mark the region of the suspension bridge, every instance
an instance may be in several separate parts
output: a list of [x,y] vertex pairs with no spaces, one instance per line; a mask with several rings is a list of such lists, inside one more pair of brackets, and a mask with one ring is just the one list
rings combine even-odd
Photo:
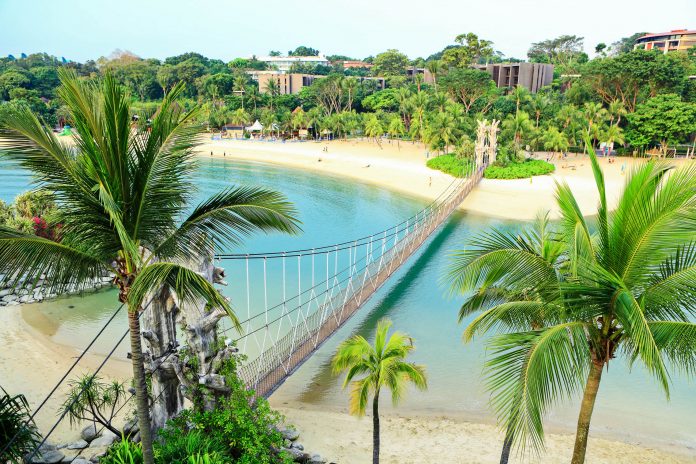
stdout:
[[[337,244],[309,249],[249,254],[218,254],[215,259],[223,262],[230,275],[237,276],[233,302],[239,316],[246,310],[246,319],[242,320],[242,333],[235,338],[238,347],[248,360],[239,369],[239,377],[260,396],[268,397],[332,335],[346,323],[365,303],[421,246],[450,216],[481,179],[484,166],[480,165],[467,176],[454,180],[436,200],[403,222],[368,236]],[[228,328],[222,331],[231,333],[234,329]]]

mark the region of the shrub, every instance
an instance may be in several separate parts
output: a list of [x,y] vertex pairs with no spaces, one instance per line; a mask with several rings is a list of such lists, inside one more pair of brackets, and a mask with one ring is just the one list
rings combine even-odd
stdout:
[[[203,459],[202,456],[207,455],[210,457],[217,456],[226,452],[225,442],[220,437],[215,434],[205,434],[199,430],[194,430],[187,432],[179,427],[168,427],[160,431],[158,442],[155,445],[154,453],[157,463],[188,464],[192,457]],[[195,462],[204,462],[197,459]]]
[[463,177],[469,174],[473,166],[473,165],[470,159],[456,156],[451,154],[444,154],[428,160],[426,164],[429,168],[441,171],[456,177]]
[[39,443],[39,436],[33,422],[29,421],[29,406],[26,398],[22,395],[11,396],[0,386],[0,452],[14,437],[14,442],[0,457],[0,462],[4,463],[6,462],[17,463],[23,462],[23,456],[28,453],[32,452]]
[[511,163],[505,166],[494,165],[488,166],[484,172],[484,178],[495,179],[513,179],[528,178],[535,176],[549,174],[555,170],[555,165],[542,160],[528,160],[520,163]]
[[134,443],[122,438],[122,441],[117,442],[108,449],[106,455],[99,459],[100,464],[139,464],[143,463],[143,452],[140,443]]

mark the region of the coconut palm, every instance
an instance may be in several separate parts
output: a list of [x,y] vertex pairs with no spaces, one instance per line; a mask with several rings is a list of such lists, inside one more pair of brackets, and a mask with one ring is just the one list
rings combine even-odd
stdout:
[[[504,332],[488,342],[492,357],[487,363],[488,387],[492,393],[492,404],[501,422],[513,436],[518,446],[539,449],[543,446],[543,417],[556,402],[582,394],[572,464],[584,463],[591,418],[603,371],[618,356],[622,355],[630,365],[641,363],[669,395],[669,367],[692,375],[696,374],[696,324],[690,322],[696,315],[696,245],[693,241],[693,231],[696,226],[696,166],[692,165],[673,170],[667,165],[651,162],[639,166],[629,175],[615,211],[609,214],[606,198],[604,178],[594,153],[589,152],[600,198],[595,227],[591,227],[580,212],[577,201],[567,185],[558,185],[556,195],[561,217],[556,239],[562,248],[561,260],[545,263],[534,257],[514,234],[493,234],[474,257],[462,251],[453,260],[449,275],[453,289],[474,293],[483,311],[466,330],[468,334],[494,329]],[[505,250],[514,246],[522,249],[513,253]]]
[[445,155],[448,151],[449,146],[453,144],[457,138],[457,130],[456,121],[450,112],[437,112],[427,122],[424,132],[424,141],[434,150],[444,150]]
[[278,81],[274,78],[270,78],[265,85],[264,91],[269,95],[270,99],[270,110],[273,111],[273,107],[274,97],[280,94],[280,86]]
[[583,117],[584,117],[587,129],[587,134],[590,136],[592,143],[591,147],[594,147],[594,142],[599,134],[601,133],[602,125],[606,119],[607,115],[607,112],[600,103],[590,102],[586,102],[582,109]]
[[230,122],[236,125],[244,125],[250,122],[250,116],[243,108],[239,108],[232,112],[230,116]]
[[521,106],[531,101],[531,92],[526,88],[520,85],[517,85],[510,90],[509,98],[515,102],[516,106],[516,113],[519,113]]
[[614,100],[609,103],[607,111],[610,117],[610,125],[619,125],[621,121],[621,117],[626,115],[627,111],[625,106],[623,102],[619,100]]
[[[476,315],[465,329],[463,339],[468,344],[477,335],[496,330],[500,326],[514,330],[537,330],[558,320],[557,314],[561,312],[562,303],[559,282],[562,277],[560,268],[565,258],[558,234],[549,227],[548,214],[539,214],[533,225],[514,233],[499,228],[475,237],[466,249],[456,254],[448,276],[452,292],[466,296],[459,312],[459,322]],[[514,440],[516,428],[508,425],[499,463],[507,464]],[[514,315],[517,310],[523,317],[517,320],[507,315]]]
[[233,92],[239,94],[241,103],[241,109],[244,109],[244,95],[246,92],[246,83],[247,81],[245,77],[240,75],[235,77],[233,83]]
[[24,457],[33,451],[40,442],[41,438],[35,424],[31,418],[31,410],[29,404],[24,395],[10,395],[0,386],[0,462],[16,464],[25,462]]
[[197,262],[217,248],[236,243],[251,232],[277,230],[294,233],[298,227],[294,209],[281,194],[269,190],[246,187],[231,188],[220,192],[192,209],[190,203],[196,165],[194,150],[199,142],[200,127],[196,125],[197,110],[186,112],[176,103],[184,88],[181,83],[170,90],[147,127],[132,127],[130,115],[130,98],[109,74],[99,82],[81,81],[74,72],[61,69],[59,95],[68,107],[77,132],[74,146],[64,145],[30,109],[19,107],[5,113],[0,124],[0,143],[4,145],[4,156],[33,173],[36,182],[54,194],[60,207],[57,220],[62,224],[60,243],[0,226],[0,272],[11,287],[21,279],[34,283],[41,277],[45,288],[52,293],[63,293],[68,289],[82,289],[90,281],[108,272],[113,274],[119,301],[127,306],[137,412],[146,464],[153,462],[147,390],[142,353],[139,316],[145,308],[144,300],[147,294],[167,285],[183,305],[203,298],[210,308],[227,310],[234,324],[238,322],[227,301],[208,281],[184,263]]
[[387,131],[390,137],[397,139],[397,145],[400,149],[400,138],[405,134],[405,128],[403,122],[401,118],[397,116],[393,116],[390,120],[389,125]]
[[552,126],[544,133],[543,138],[544,147],[546,150],[550,150],[554,153],[556,153],[568,150],[569,146],[568,140],[564,133],[559,131],[556,127]]
[[375,142],[379,144],[379,139],[384,133],[384,129],[380,120],[378,116],[374,114],[368,114],[365,120],[365,124],[364,131],[366,136],[370,138],[374,138]]
[[503,119],[502,128],[505,133],[510,134],[516,147],[519,149],[524,141],[534,131],[534,127],[528,115],[525,111],[519,111],[514,114],[509,114],[504,121]]
[[346,92],[347,96],[346,105],[346,110],[351,112],[356,92],[358,88],[359,84],[358,80],[352,77],[346,77],[342,82],[342,87]]
[[347,371],[346,377],[343,383],[343,389],[351,383],[350,413],[359,416],[364,416],[369,400],[369,395],[373,395],[372,405],[373,419],[373,464],[379,464],[380,444],[379,399],[382,387],[391,390],[392,403],[396,406],[403,397],[408,383],[414,384],[419,390],[427,389],[427,380],[424,367],[404,361],[415,348],[411,337],[401,332],[396,331],[388,335],[393,322],[383,318],[378,323],[373,346],[363,336],[356,335],[345,341],[340,345],[332,361],[332,369],[335,376]]
[[437,94],[437,78],[439,74],[440,74],[442,70],[442,66],[440,60],[432,60],[426,63],[426,69],[432,74],[433,78],[434,89]]
[[546,95],[540,94],[536,94],[529,102],[529,106],[535,118],[535,128],[539,128],[539,121],[542,114],[549,108],[551,104],[551,100]]

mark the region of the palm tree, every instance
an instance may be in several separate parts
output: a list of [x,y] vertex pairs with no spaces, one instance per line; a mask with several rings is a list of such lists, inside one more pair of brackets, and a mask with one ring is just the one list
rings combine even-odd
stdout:
[[[496,329],[498,325],[515,330],[537,330],[545,326],[560,309],[560,291],[558,283],[561,277],[558,270],[564,260],[563,249],[558,234],[550,229],[548,214],[539,214],[532,226],[514,234],[498,229],[475,237],[466,249],[457,253],[448,275],[452,291],[466,296],[459,312],[459,322],[474,315],[480,314],[466,327],[463,338],[466,343],[471,342],[475,336]],[[508,425],[499,464],[508,462],[516,431],[515,427]],[[505,320],[505,314],[512,314],[517,309],[524,317],[518,320]],[[509,272],[520,263],[524,263],[517,272]],[[514,401],[521,400],[519,395]]]
[[432,74],[435,93],[437,93],[437,78],[442,70],[442,66],[440,60],[433,60],[426,63],[426,69]]
[[606,130],[602,133],[602,137],[612,148],[615,142],[616,143],[623,145],[625,141],[624,139],[623,130],[617,124],[607,127]]
[[353,102],[359,84],[358,80],[352,77],[347,77],[342,81],[342,85],[345,90],[347,94],[346,108],[347,112],[352,110]]
[[516,102],[516,113],[520,113],[520,107],[531,100],[531,94],[529,90],[522,86],[518,85],[511,90],[509,95],[512,100]]
[[512,134],[513,141],[517,149],[521,148],[522,143],[530,133],[534,131],[534,127],[531,122],[528,114],[524,111],[520,111],[514,114],[509,114],[503,122],[502,125],[504,131]]
[[529,105],[535,117],[535,127],[538,128],[541,115],[548,109],[551,103],[550,99],[545,95],[541,94],[537,94],[530,100]]
[[607,112],[600,103],[586,102],[583,108],[583,114],[587,127],[587,133],[590,137],[592,145],[589,148],[594,148],[594,142],[601,131],[601,125],[606,120]]
[[428,121],[424,131],[424,141],[429,144],[432,149],[440,151],[443,148],[445,155],[448,151],[448,147],[456,141],[457,137],[457,129],[455,120],[451,113],[447,112],[437,112]]
[[242,108],[238,108],[238,109],[232,112],[230,116],[231,122],[236,125],[245,125],[250,121],[250,117],[248,113]]
[[614,100],[609,103],[607,111],[610,117],[610,125],[619,125],[621,121],[621,117],[627,114],[626,108],[623,102],[619,100]]
[[270,78],[267,82],[264,89],[266,93],[270,96],[270,110],[273,111],[273,105],[274,97],[280,94],[280,88],[279,83],[275,78]]
[[244,97],[246,85],[246,78],[240,75],[235,77],[233,83],[233,93],[239,93],[241,101],[241,109],[244,109]]
[[404,135],[405,131],[405,127],[401,118],[397,116],[393,116],[390,121],[388,128],[388,133],[390,137],[397,139],[397,145],[400,150],[400,138]]
[[584,463],[591,418],[603,371],[615,357],[623,354],[630,365],[640,361],[669,395],[669,367],[696,375],[696,324],[690,322],[696,315],[696,245],[693,241],[696,213],[696,166],[692,164],[673,171],[668,165],[651,162],[637,167],[627,178],[624,190],[613,213],[608,211],[604,178],[595,155],[589,151],[600,199],[595,227],[591,227],[581,213],[576,199],[567,184],[557,185],[556,197],[561,217],[554,241],[562,247],[561,259],[542,259],[513,233],[498,232],[481,238],[473,251],[457,253],[448,274],[453,288],[466,293],[472,292],[483,312],[472,322],[465,333],[478,333],[494,328],[505,333],[492,337],[488,345],[493,357],[487,362],[488,384],[499,419],[523,449],[529,442],[535,450],[543,446],[543,415],[558,401],[582,392],[572,464]]
[[53,293],[64,293],[67,288],[84,288],[87,282],[108,272],[113,273],[119,301],[127,306],[137,411],[146,464],[153,462],[147,389],[143,361],[139,318],[146,295],[165,285],[172,288],[182,305],[203,298],[210,307],[227,310],[234,324],[238,322],[227,301],[206,279],[184,263],[196,262],[217,248],[236,243],[249,232],[277,230],[295,233],[298,225],[292,205],[280,194],[269,190],[245,187],[225,189],[194,208],[189,207],[196,164],[194,150],[199,143],[200,127],[194,124],[199,111],[186,111],[176,102],[185,87],[181,83],[170,90],[147,128],[131,126],[129,97],[109,74],[99,84],[82,80],[73,72],[60,69],[61,86],[58,93],[69,109],[78,135],[74,147],[66,146],[28,109],[19,107],[6,112],[0,124],[0,142],[4,145],[6,157],[34,174],[36,182],[53,192],[61,206],[58,221],[63,225],[60,243],[0,226],[0,271],[12,286],[23,277],[28,281],[36,281],[45,274],[44,285]]
[[364,132],[367,137],[374,138],[375,142],[379,144],[379,139],[384,133],[384,129],[380,120],[378,116],[374,114],[368,114],[365,121],[365,125]]
[[[359,416],[364,416],[371,393],[373,397],[372,405],[373,413],[373,464],[379,464],[380,444],[379,397],[383,386],[391,391],[392,403],[396,406],[403,397],[408,383],[412,383],[421,391],[427,389],[427,380],[424,367],[416,364],[405,362],[406,357],[415,349],[412,338],[401,332],[396,331],[389,335],[392,322],[383,318],[378,323],[373,347],[363,336],[357,335],[341,343],[332,361],[332,369],[335,376],[347,370],[346,378],[343,383],[343,388],[351,383],[350,413]],[[355,379],[363,374],[363,378]]]
[[554,153],[565,151],[569,148],[568,140],[564,133],[560,131],[555,127],[551,126],[545,133],[543,137],[544,147],[546,150],[550,150]]

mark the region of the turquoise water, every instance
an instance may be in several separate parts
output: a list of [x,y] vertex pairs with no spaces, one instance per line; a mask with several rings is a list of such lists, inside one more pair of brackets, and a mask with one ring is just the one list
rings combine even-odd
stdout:
[[[414,360],[426,366],[430,380],[427,393],[410,393],[399,412],[467,417],[476,420],[492,420],[481,380],[485,349],[481,339],[465,345],[461,341],[462,325],[457,323],[458,302],[445,297],[438,280],[446,265],[448,251],[464,246],[468,237],[492,226],[517,228],[515,223],[457,213],[359,312],[341,331],[332,338],[276,392],[273,399],[277,403],[301,401],[312,407],[334,409],[347,407],[347,395],[329,372],[328,363],[337,343],[354,333],[371,335],[379,318],[390,317],[397,328],[414,336],[417,345]],[[274,235],[253,237],[236,252],[252,252],[302,248],[339,242],[366,235],[401,221],[424,206],[426,202],[377,187],[343,179],[260,164],[204,159],[199,184],[201,198],[233,182],[271,187],[282,191],[296,204],[303,222],[303,234],[293,237]],[[669,403],[654,381],[637,366],[631,373],[620,360],[612,364],[602,383],[592,425],[592,433],[643,443],[696,447],[696,386],[675,375]],[[82,297],[67,298],[25,307],[24,316],[61,343],[83,347],[115,308],[115,292],[104,292]],[[244,316],[246,309],[242,289],[246,283],[241,263],[224,262],[230,286],[226,290],[239,314]],[[26,185],[27,178],[17,171],[0,168],[0,199],[9,200]],[[554,411],[548,421],[552,429],[571,430],[576,420],[577,404],[569,404]],[[95,350],[105,352],[125,328],[125,317],[120,317]],[[269,299],[277,298],[281,291],[276,282],[268,291]],[[258,284],[259,266],[251,270],[251,285]],[[274,263],[269,271],[272,282],[280,273]],[[250,308],[258,308],[259,301],[251,301]],[[302,262],[303,270],[308,268],[310,262]]]

